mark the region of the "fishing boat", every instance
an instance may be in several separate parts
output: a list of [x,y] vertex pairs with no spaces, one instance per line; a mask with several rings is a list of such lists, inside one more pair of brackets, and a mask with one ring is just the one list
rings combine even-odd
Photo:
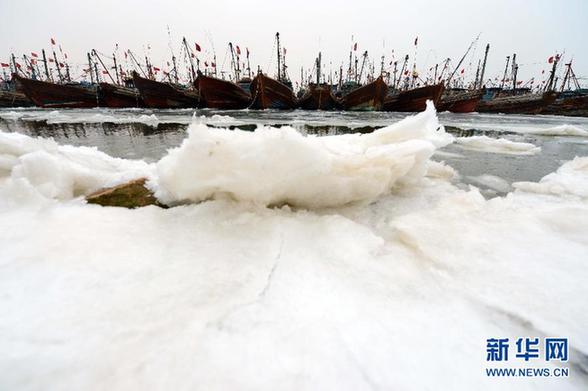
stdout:
[[62,84],[26,78],[14,73],[13,78],[17,84],[17,89],[21,91],[37,106],[47,108],[90,108],[100,106],[100,98],[95,84],[71,83]]
[[554,103],[547,106],[541,113],[545,114],[571,116],[581,116],[588,117],[588,89],[582,89],[576,76],[572,68],[572,61],[566,64],[566,70],[561,87],[560,94]]
[[305,110],[334,110],[340,108],[340,103],[333,93],[333,86],[328,83],[321,83],[321,75],[322,55],[320,51],[316,59],[316,83],[309,83],[308,88],[304,91],[300,91],[300,97],[298,103],[299,107]]
[[297,105],[297,101],[292,89],[292,84],[286,73],[286,68],[280,47],[279,33],[276,33],[277,51],[277,80],[265,75],[260,69],[251,82],[250,87],[252,98],[249,108],[254,109],[294,109]]
[[34,106],[34,104],[25,94],[16,91],[12,91],[0,90],[0,107],[27,107]]
[[220,109],[242,109],[247,108],[250,104],[252,99],[251,94],[235,83],[228,81],[205,75],[199,72],[194,85],[199,92],[201,107]]
[[383,106],[383,111],[412,112],[424,111],[426,108],[426,101],[431,100],[436,106],[439,102],[444,89],[444,84],[442,83],[410,89],[405,91],[396,91],[386,97]]
[[98,90],[101,100],[106,107],[115,108],[145,107],[145,104],[142,99],[138,89],[132,87],[100,82],[98,88]]
[[254,109],[293,109],[297,107],[297,102],[291,87],[279,81],[267,76],[260,71],[253,79],[250,86],[252,96],[252,100],[249,108]]
[[539,114],[556,100],[558,93],[552,91],[548,91],[543,93],[529,93],[519,94],[505,93],[489,100],[481,100],[475,110],[481,113],[493,113],[516,114]]
[[331,86],[326,83],[318,84],[312,83],[308,85],[308,89],[299,100],[298,104],[299,108],[306,110],[338,110],[341,106],[338,100],[334,95]]
[[341,97],[341,104],[344,110],[359,111],[377,111],[383,108],[385,99],[388,91],[388,87],[384,81],[382,75],[375,80],[369,83],[354,89]]
[[443,93],[439,102],[436,106],[438,112],[447,111],[455,113],[469,113],[475,111],[484,94],[484,90],[466,90],[450,89],[452,90],[447,90]]
[[580,90],[578,91],[568,91],[561,93],[559,97],[551,104],[541,111],[541,114],[588,117],[588,90]]
[[168,109],[179,108],[194,108],[199,106],[199,97],[197,91],[183,88],[178,85],[148,79],[140,76],[137,72],[133,72],[133,81],[147,107]]

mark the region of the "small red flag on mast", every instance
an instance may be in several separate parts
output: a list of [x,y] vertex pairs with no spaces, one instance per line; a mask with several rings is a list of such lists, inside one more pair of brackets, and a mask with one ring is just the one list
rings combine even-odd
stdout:
[[201,48],[199,44],[197,43],[195,43],[195,47],[196,51],[200,52],[201,50]]
[[418,43],[418,35],[415,39],[414,43],[415,47]]
[[51,44],[54,45],[56,44],[56,40],[55,42],[54,38],[51,38]]
[[38,56],[38,54],[34,52],[31,52],[31,56],[37,58]]

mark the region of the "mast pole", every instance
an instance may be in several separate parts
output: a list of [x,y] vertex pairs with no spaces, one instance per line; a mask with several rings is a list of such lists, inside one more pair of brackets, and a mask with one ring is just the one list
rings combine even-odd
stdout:
[[42,49],[42,53],[44,65],[45,72],[47,81],[52,81],[50,77],[47,61],[46,54],[44,49]]
[[61,73],[60,66],[60,65],[56,56],[56,54],[54,50],[53,49],[53,54],[56,68],[57,68],[58,75],[61,83],[62,81],[63,83],[63,77]]
[[231,66],[234,74],[235,80],[236,83],[238,79],[237,72],[237,66],[236,66],[234,50],[233,46],[231,42],[229,42],[229,46],[231,55]]
[[319,52],[317,59],[317,86],[320,85],[321,67],[321,52]]
[[116,74],[117,79],[117,83],[118,85],[122,85],[121,82],[118,70],[118,68],[115,53],[113,53],[114,69],[114,70]]
[[559,56],[557,54],[554,59],[554,60],[550,76],[548,86],[547,85],[545,91],[549,91],[553,89],[551,88],[554,88],[554,83],[556,67],[559,60]]
[[482,66],[481,73],[479,81],[479,88],[482,88],[484,84],[484,77],[486,66],[487,58],[490,46],[489,43],[488,43],[486,47],[485,52],[484,58]]
[[507,56],[506,59],[506,64],[503,76],[503,79],[502,79],[500,88],[503,89],[504,87],[507,72],[510,60],[510,56]]
[[516,63],[516,53],[514,53],[512,57],[512,67],[511,74],[513,81],[513,85],[512,89],[514,94],[516,87],[516,76],[518,68],[517,64]]
[[404,73],[405,68],[409,59],[408,53],[405,57],[402,68],[401,69],[400,74],[397,80],[397,85],[395,85],[395,89],[397,89],[398,85],[399,85],[402,78],[402,76]]
[[113,78],[108,69],[95,49],[92,49],[92,53],[94,57],[96,57],[109,77],[113,84],[115,84],[115,82]]
[[91,82],[93,85],[94,83],[94,76],[92,70],[93,66],[92,64],[91,57],[90,53],[87,53],[88,61],[88,67],[89,65],[88,72],[90,76]]
[[14,54],[12,52],[11,57],[12,61],[14,70],[14,73],[19,74],[20,72],[19,73],[19,68],[17,66]]
[[367,49],[362,56],[363,58],[361,68],[358,79],[358,84],[361,80],[361,79],[363,72],[365,64],[368,54]]
[[278,77],[278,81],[281,81],[281,58],[280,49],[279,32],[276,33],[277,47],[277,59]]

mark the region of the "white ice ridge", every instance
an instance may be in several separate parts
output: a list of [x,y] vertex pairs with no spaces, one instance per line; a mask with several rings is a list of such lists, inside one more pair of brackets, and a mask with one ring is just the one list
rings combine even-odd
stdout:
[[471,137],[459,137],[455,139],[455,142],[463,148],[478,151],[503,154],[524,155],[532,155],[540,152],[541,148],[531,143],[520,142],[516,142],[501,138],[497,139],[484,136],[473,136]]
[[538,183],[532,182],[517,182],[513,184],[513,187],[521,191],[531,193],[548,194],[562,196],[566,195],[569,196],[579,197],[584,199],[588,199],[588,157],[577,157],[573,160],[566,163],[555,172],[543,177]]
[[170,151],[157,165],[158,180],[156,196],[166,203],[199,202],[204,200],[225,198],[265,205],[287,204],[310,208],[339,206],[353,202],[370,201],[387,192],[394,186],[418,181],[426,172],[428,160],[435,150],[450,143],[452,138],[439,123],[432,103],[426,111],[369,134],[352,134],[322,137],[304,136],[291,127],[274,128],[262,127],[253,132],[237,130],[213,129],[201,124],[193,124],[189,130],[189,136],[180,147]]
[[0,201],[22,198],[26,196],[34,198],[39,197],[50,199],[66,200],[77,196],[84,195],[103,187],[115,185],[135,178],[144,176],[151,177],[154,167],[142,161],[137,161],[114,158],[93,148],[84,147],[62,146],[50,139],[34,138],[16,133],[0,133],[0,196],[2,192],[7,197],[0,197]]

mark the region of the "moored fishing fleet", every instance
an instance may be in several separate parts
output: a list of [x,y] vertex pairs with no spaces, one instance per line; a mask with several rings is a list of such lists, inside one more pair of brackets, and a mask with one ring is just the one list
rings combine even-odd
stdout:
[[[559,87],[557,73],[562,58],[558,55],[550,57],[551,70],[546,81],[533,89],[533,81],[523,84],[517,77],[519,65],[515,55],[508,57],[502,78],[488,79],[486,84],[484,77],[490,45],[486,46],[483,60],[479,59],[475,79],[472,83],[464,83],[461,65],[477,39],[473,42],[455,67],[449,67],[449,60],[430,69],[432,75],[422,79],[413,62],[411,71],[407,54],[401,64],[397,61],[390,62],[391,70],[385,69],[383,55],[379,73],[373,63],[369,66],[367,50],[360,56],[354,55],[358,48],[356,42],[350,51],[348,68],[345,73],[342,65],[334,74],[327,76],[323,69],[321,52],[316,58],[312,71],[305,73],[301,70],[301,81],[295,90],[288,74],[286,63],[286,50],[280,46],[280,35],[276,33],[276,45],[277,72],[271,76],[259,67],[256,72],[251,69],[248,48],[243,63],[240,48],[229,42],[230,72],[216,72],[216,57],[202,68],[196,55],[201,49],[197,43],[194,48],[183,38],[184,67],[172,53],[168,71],[163,71],[152,64],[148,56],[141,63],[130,49],[123,54],[131,65],[123,68],[114,54],[107,59],[95,50],[89,51],[81,82],[72,78],[66,54],[59,59],[54,49],[50,59],[44,49],[41,56],[32,51],[30,56],[23,55],[24,67],[12,54],[9,62],[1,62],[3,77],[0,83],[0,107],[87,108],[99,107],[120,108],[144,107],[161,109],[206,108],[231,110],[248,109],[378,111],[418,112],[425,109],[427,101],[432,100],[439,111],[520,114],[543,114],[588,116],[588,89],[581,88],[570,62],[561,67],[565,72]],[[185,69],[185,78],[179,75]]]

